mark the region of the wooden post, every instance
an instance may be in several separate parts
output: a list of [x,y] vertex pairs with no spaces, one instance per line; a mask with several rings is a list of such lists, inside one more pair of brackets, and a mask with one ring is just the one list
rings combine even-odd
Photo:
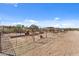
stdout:
[[34,38],[35,33],[34,35],[34,30],[32,28],[32,34],[33,42],[35,42],[35,36]]
[[47,29],[46,31],[46,39],[47,37]]
[[1,40],[1,31],[0,34],[0,52],[2,52]]
[[2,33],[4,33],[4,25],[3,28]]

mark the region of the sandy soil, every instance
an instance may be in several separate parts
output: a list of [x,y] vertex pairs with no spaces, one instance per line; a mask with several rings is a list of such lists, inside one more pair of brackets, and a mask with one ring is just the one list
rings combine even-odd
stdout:
[[46,39],[45,36],[47,35],[43,34],[44,38],[42,39],[39,38],[39,35],[35,36],[35,40],[36,40],[34,43],[31,36],[28,36],[16,38],[9,39],[9,40],[11,43],[9,44],[12,44],[12,47],[14,51],[16,54],[16,55],[20,55],[18,56],[23,55],[25,56],[26,55],[32,56],[30,55],[35,56],[73,56],[71,55],[75,56],[79,55],[79,31],[69,31],[65,33],[60,33],[56,34],[52,33],[48,33],[48,37]]

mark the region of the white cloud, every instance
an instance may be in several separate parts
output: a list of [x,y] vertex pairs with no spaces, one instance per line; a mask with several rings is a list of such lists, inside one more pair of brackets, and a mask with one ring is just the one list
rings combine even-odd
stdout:
[[64,28],[79,28],[79,20],[75,20],[69,19],[70,20],[66,19],[68,20],[65,19],[63,20],[61,20],[57,23],[55,24],[59,24],[59,27]]
[[0,16],[0,21],[2,19]]
[[38,24],[38,21],[36,20],[30,19],[26,19],[25,18],[24,23],[28,25],[34,24]]
[[14,7],[18,7],[18,3],[16,3],[15,2]]
[[34,20],[29,20],[29,22],[34,23],[38,23],[38,21]]
[[21,24],[26,26],[30,26],[31,24],[35,24],[41,27],[54,27],[67,28],[71,27],[72,29],[72,27],[77,28],[79,28],[79,20],[72,20],[68,19],[70,20],[63,19],[65,20],[61,20],[61,19],[56,17],[55,19],[57,20],[52,19],[54,20],[50,19],[52,20],[38,20],[30,19],[26,19],[22,21],[18,22],[1,22],[1,24],[8,25],[12,25]]
[[57,21],[61,18],[58,17],[55,17],[54,20]]
[[24,21],[18,22],[2,22],[2,25],[14,25],[21,24],[27,26],[31,26],[29,25],[34,24],[38,25],[38,21],[30,19],[25,19]]
[[3,17],[0,17],[0,21],[2,18]]
[[56,27],[60,27],[60,24],[55,24],[52,26]]
[[23,24],[20,22],[15,22],[17,23],[12,23],[12,25]]
[[4,4],[15,6],[13,7],[18,7],[18,4],[20,3],[6,3]]

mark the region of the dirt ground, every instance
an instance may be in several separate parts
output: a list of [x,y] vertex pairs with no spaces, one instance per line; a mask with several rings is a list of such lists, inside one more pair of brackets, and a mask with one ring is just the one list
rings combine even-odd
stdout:
[[[13,39],[9,38],[9,41],[12,46],[11,46],[13,50],[16,55],[21,56],[21,55],[24,56],[77,56],[78,55],[79,57],[79,31],[67,31],[69,32],[62,33],[58,33],[56,34],[52,33],[48,33],[47,36],[48,36],[46,39],[45,35],[46,36],[45,32],[44,34],[41,34],[45,37],[41,39],[40,40],[39,35],[36,35],[35,38],[35,42],[33,42],[33,40],[32,36],[26,36],[24,37],[12,38]],[[11,50],[11,48],[7,49],[10,50]]]

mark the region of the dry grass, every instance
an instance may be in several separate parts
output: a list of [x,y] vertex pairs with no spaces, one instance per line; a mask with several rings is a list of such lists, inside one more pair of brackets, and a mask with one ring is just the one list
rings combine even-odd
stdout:
[[[9,42],[12,42],[10,43],[11,45],[10,46],[12,47],[13,46],[12,50],[13,48],[17,56],[18,54],[19,56],[22,55],[26,55],[39,56],[39,55],[44,56],[45,55],[50,56],[48,55],[52,56],[56,55],[55,56],[65,55],[63,56],[69,55],[67,56],[74,55],[79,55],[79,31],[67,31],[69,32],[55,34],[53,33],[48,33],[47,36],[49,37],[45,38],[46,34],[44,33],[45,34],[41,34],[45,37],[42,39],[41,40],[39,35],[36,35],[35,38],[35,42],[33,42],[33,38],[30,36],[20,37],[16,38],[12,38],[10,39],[9,37]],[[10,48],[7,50],[11,50],[11,48]]]

